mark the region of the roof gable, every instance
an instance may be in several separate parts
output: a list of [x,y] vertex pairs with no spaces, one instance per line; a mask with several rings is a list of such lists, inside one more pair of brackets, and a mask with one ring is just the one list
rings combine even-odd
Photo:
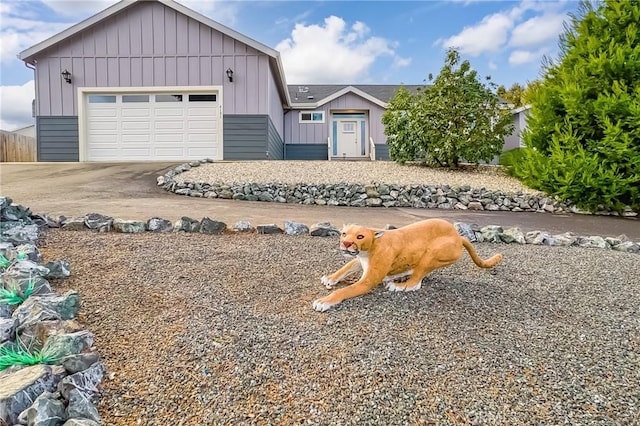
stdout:
[[329,102],[347,93],[353,93],[385,109],[389,101],[400,87],[404,87],[413,93],[417,92],[420,88],[424,88],[424,85],[325,85],[302,85],[289,85],[288,89],[293,108],[307,109],[316,108]]
[[[268,56],[280,94],[288,106],[290,102],[289,95],[286,89],[286,81],[283,66],[279,52],[226,26],[219,23],[172,0],[153,0],[159,3],[201,23],[262,53]],[[37,54],[68,39],[97,24],[104,21],[122,11],[135,5],[148,0],[121,0],[121,1],[47,39],[19,53],[18,58],[28,63],[34,64]]]

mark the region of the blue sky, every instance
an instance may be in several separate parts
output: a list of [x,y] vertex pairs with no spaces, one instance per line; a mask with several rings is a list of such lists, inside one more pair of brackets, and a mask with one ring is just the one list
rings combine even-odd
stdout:
[[[562,21],[568,19],[567,13],[577,11],[577,1],[540,1],[534,0],[500,1],[467,0],[417,1],[222,1],[182,0],[183,4],[207,16],[281,52],[288,84],[320,83],[421,84],[429,73],[437,74],[442,66],[446,47],[457,47],[463,55],[482,76],[491,75],[493,82],[507,86],[517,82],[524,84],[539,77],[542,55],[557,56],[558,36],[562,31]],[[115,3],[111,0],[3,0],[0,4],[0,72],[1,128],[8,131],[31,123],[31,100],[33,96],[33,72],[16,58],[16,54]]]

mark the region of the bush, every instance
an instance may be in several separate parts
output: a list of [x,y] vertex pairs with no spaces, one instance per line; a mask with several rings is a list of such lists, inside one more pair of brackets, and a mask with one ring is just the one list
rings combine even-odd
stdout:
[[499,164],[505,167],[507,173],[512,176],[514,175],[514,169],[515,165],[523,161],[524,161],[525,151],[523,148],[514,148],[514,149],[504,152],[500,155],[499,160]]

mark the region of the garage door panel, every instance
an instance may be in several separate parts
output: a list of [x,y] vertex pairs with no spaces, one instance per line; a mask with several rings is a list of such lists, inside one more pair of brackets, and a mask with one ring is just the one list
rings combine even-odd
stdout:
[[[208,157],[219,158],[219,131],[218,120],[221,120],[218,102],[203,101],[201,96],[189,96],[187,91],[180,96],[178,91],[169,98],[165,95],[153,94],[153,90],[146,94],[97,94],[98,98],[107,96],[111,99],[115,97],[115,102],[105,103],[89,103],[86,110],[87,138],[87,159],[91,161],[140,160],[158,159],[163,160],[188,160]],[[157,101],[158,97],[172,101]],[[200,99],[192,101],[188,99]]]

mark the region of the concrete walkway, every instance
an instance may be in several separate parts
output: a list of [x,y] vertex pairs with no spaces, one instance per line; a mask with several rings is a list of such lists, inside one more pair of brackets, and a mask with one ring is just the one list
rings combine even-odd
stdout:
[[611,217],[567,214],[527,213],[399,208],[364,208],[296,205],[287,204],[194,198],[169,193],[156,185],[156,177],[176,166],[175,162],[146,162],[142,163],[3,163],[0,167],[0,195],[11,197],[15,203],[30,207],[32,212],[52,215],[79,216],[94,212],[120,218],[144,220],[156,216],[175,221],[184,215],[198,220],[205,216],[222,221],[231,226],[238,220],[250,220],[253,225],[271,223],[282,225],[286,219],[310,225],[317,222],[327,221],[337,226],[347,223],[357,223],[374,227],[381,227],[387,224],[401,226],[426,218],[439,217],[452,221],[459,221],[481,225],[497,224],[505,227],[518,226],[524,231],[541,230],[556,234],[568,231],[583,235],[617,236],[623,233],[635,241],[640,241],[640,220]]

